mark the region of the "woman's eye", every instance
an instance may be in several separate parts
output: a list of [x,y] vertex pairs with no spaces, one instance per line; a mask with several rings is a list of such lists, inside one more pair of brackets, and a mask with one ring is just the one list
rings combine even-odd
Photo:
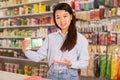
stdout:
[[56,19],[60,19],[60,17],[56,17]]
[[68,16],[63,16],[66,17]]

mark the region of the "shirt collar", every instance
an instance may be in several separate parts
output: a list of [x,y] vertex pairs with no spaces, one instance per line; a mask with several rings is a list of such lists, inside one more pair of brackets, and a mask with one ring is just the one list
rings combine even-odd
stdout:
[[66,37],[68,33],[67,31],[66,34],[63,35],[60,29],[58,32],[58,34],[60,34],[63,38],[67,38]]
[[[62,35],[63,35],[62,33],[60,29],[58,32]],[[67,34],[63,34],[66,35],[67,35],[68,32],[65,33]]]

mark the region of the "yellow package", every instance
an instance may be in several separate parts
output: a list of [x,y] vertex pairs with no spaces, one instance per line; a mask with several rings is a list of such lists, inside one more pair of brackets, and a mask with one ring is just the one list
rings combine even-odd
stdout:
[[42,4],[41,9],[42,7],[41,11],[43,12],[46,12],[46,5]]
[[111,68],[111,79],[113,80],[117,80],[118,68],[118,56],[116,55],[112,55]]
[[92,45],[90,45],[92,46],[88,48],[90,48],[89,52],[90,60],[89,58],[89,63],[87,71],[87,76],[95,77],[94,76],[94,55],[96,47]]
[[105,0],[105,6],[109,6],[109,0]]
[[42,12],[42,3],[40,1],[39,6],[39,13]]
[[112,14],[111,12],[112,16],[116,16],[116,13],[117,9],[116,8],[112,8],[111,10]]
[[39,5],[38,4],[34,4],[33,6],[34,10],[34,13],[38,13],[39,11]]

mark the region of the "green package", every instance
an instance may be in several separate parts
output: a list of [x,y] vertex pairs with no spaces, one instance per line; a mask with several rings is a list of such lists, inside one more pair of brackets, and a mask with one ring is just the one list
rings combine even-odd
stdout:
[[107,65],[106,74],[106,78],[109,78],[110,80],[111,76],[111,65],[112,55],[110,54],[108,55],[107,56]]
[[100,76],[101,78],[105,78],[106,74],[106,55],[104,54],[100,54]]

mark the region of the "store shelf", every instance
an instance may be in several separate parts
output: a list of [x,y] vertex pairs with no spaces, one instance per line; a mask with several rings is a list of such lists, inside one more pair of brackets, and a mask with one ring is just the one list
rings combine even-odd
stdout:
[[[53,28],[53,31],[55,26],[53,23],[52,16],[53,13],[52,8],[53,4],[59,3],[58,2],[58,0],[31,0],[31,2],[24,3],[20,4],[15,4],[9,5],[2,4],[5,5],[0,7],[1,11],[0,22],[1,20],[0,33],[0,41],[1,47],[0,45],[1,52],[0,61],[2,64],[7,63],[14,64],[18,64],[20,69],[24,70],[24,68],[26,65],[33,66],[37,66],[44,65],[42,64],[48,65],[47,59],[41,60],[43,61],[35,62],[29,59],[27,59],[22,51],[21,44],[21,43],[23,39],[28,37],[35,40],[36,39],[40,39],[41,37],[44,41],[45,36],[52,31],[51,29]],[[39,3],[43,4],[47,7],[50,8],[37,12],[31,10],[33,10],[33,6],[37,3],[39,6]],[[16,12],[14,10],[21,8],[24,8],[25,5],[30,7],[31,8],[29,12],[25,14],[24,13],[24,12],[19,15],[20,14],[16,14]],[[35,48],[32,47],[31,50],[35,51],[39,49],[42,44],[42,41],[40,40],[41,41],[40,45],[34,46]],[[5,52],[9,55],[4,56],[3,57],[2,51],[7,51]],[[11,56],[11,55],[13,56],[15,51],[16,53],[16,57],[12,57]],[[10,49],[13,53],[8,54]],[[10,11],[13,13],[8,14],[4,14],[5,12],[7,13],[11,12]],[[11,10],[9,11],[6,10]],[[14,47],[17,46],[19,47]],[[5,3],[7,4],[7,2]],[[20,3],[19,1],[18,3]],[[39,18],[39,22],[38,20]],[[4,1],[3,2],[4,4]],[[43,10],[43,7],[42,8]],[[18,21],[19,20],[21,21]]]
[[[21,48],[19,47],[0,47],[0,49],[9,49],[12,50],[10,49],[15,50],[21,50]],[[30,50],[38,50],[40,48],[33,48]]]
[[50,1],[48,0],[39,0],[35,1],[35,0],[32,2],[25,3],[17,4],[13,4],[9,6],[6,6],[0,7],[0,9],[10,8],[15,7],[19,7],[25,5],[29,5],[41,2]]
[[39,16],[43,15],[41,16],[45,15],[49,14],[49,15],[53,13],[52,11],[48,11],[46,12],[37,13],[31,14],[23,14],[19,15],[7,16],[0,16],[0,19],[12,18],[25,17],[38,16]]
[[[21,50],[21,48],[19,47],[0,47],[0,49],[8,49],[17,50]],[[35,50],[35,51],[39,49],[40,48],[31,48],[31,50]]]
[[[91,16],[84,16],[84,17],[80,15],[86,14],[84,13],[89,13],[90,15],[90,11],[76,11],[75,14],[77,20],[80,20],[84,22],[89,22],[93,21],[94,22],[98,21],[105,20],[118,19],[116,18],[120,17],[120,15],[118,15],[112,16],[112,15],[108,17],[109,16],[104,16],[104,18],[100,19],[101,18],[97,19],[90,19],[86,20],[86,18],[89,18]],[[93,9],[93,11],[94,11],[94,10]],[[84,19],[84,18],[85,18],[85,19]]]
[[[27,36],[23,37],[19,36],[14,37],[16,36],[12,37],[7,37],[3,36],[5,37],[0,37],[0,39],[23,39],[27,37]],[[41,38],[46,38],[44,37],[30,37],[28,36],[30,38],[36,38],[34,39]]]
[[120,32],[112,31],[110,33],[120,34]]
[[[0,56],[1,60],[2,59],[14,60],[25,61],[30,61],[32,60],[19,58],[12,57]],[[48,63],[44,61],[40,61],[40,63],[44,63],[46,64]],[[34,61],[32,61],[32,62],[33,62]]]
[[[16,36],[12,37],[0,37],[0,39],[23,39],[27,37],[17,37],[19,36],[15,37]],[[32,38],[37,38],[35,37],[29,37]]]
[[81,79],[79,80],[109,80],[111,79],[104,78],[100,78],[90,77],[84,76],[80,76]]
[[12,49],[17,50],[21,50],[21,48],[19,47],[0,47],[0,49]]
[[53,24],[42,24],[38,25],[23,25],[17,26],[19,25],[13,26],[1,26],[0,29],[8,29],[13,28],[11,29],[16,28],[14,29],[19,28],[29,28],[27,27],[32,28],[38,28],[39,27],[46,28],[51,27],[56,25]]

